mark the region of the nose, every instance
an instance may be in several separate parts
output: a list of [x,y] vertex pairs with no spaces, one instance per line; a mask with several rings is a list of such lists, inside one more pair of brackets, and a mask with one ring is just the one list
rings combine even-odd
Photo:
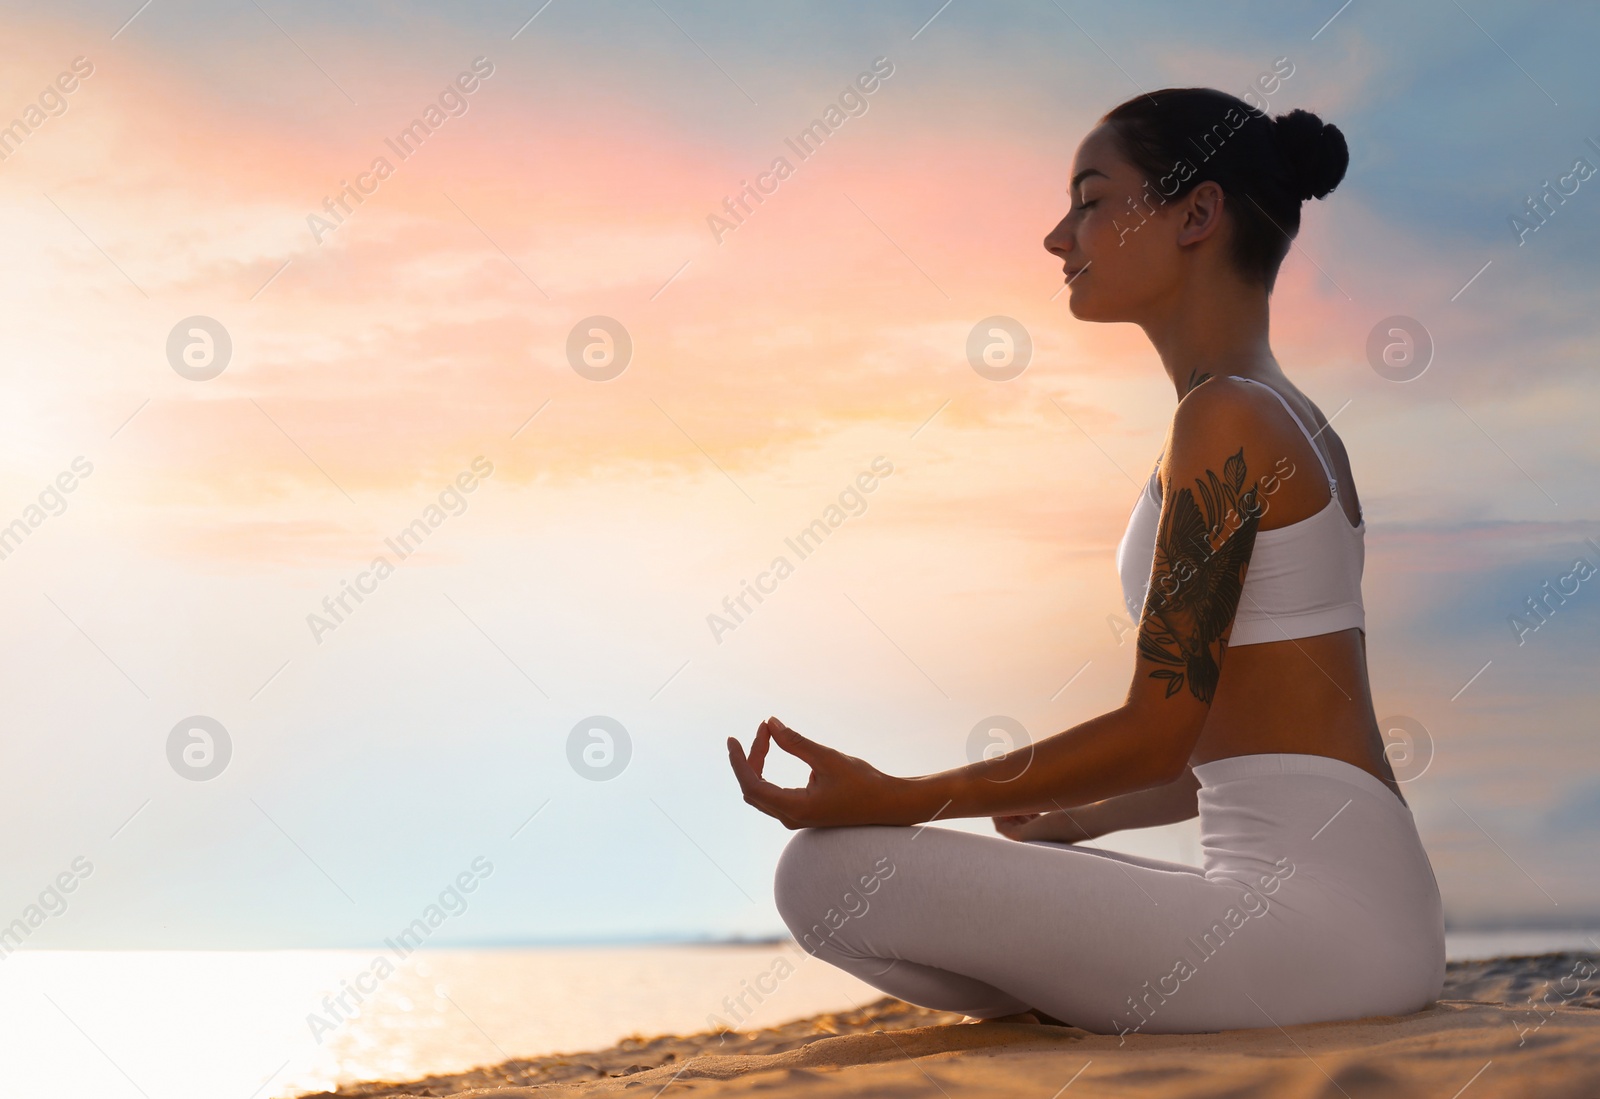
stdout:
[[1073,247],[1073,241],[1068,226],[1069,218],[1063,218],[1059,224],[1044,238],[1043,245],[1045,249],[1063,260],[1067,259]]

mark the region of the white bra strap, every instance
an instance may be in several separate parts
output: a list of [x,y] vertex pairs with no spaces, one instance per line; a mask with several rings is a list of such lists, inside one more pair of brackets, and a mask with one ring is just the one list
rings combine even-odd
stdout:
[[1304,434],[1323,467],[1333,493],[1337,493],[1338,482],[1328,463],[1317,446],[1314,438],[1296,412],[1275,388],[1255,379],[1238,376],[1228,376],[1234,380],[1241,380],[1253,382],[1266,388],[1280,401]]

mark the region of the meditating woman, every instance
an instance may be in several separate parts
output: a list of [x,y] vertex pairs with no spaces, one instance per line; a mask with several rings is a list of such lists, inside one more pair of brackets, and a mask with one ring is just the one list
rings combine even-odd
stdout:
[[[730,760],[747,802],[796,830],[777,865],[776,905],[792,933],[812,953],[905,1001],[982,1020],[1047,1021],[1105,1034],[1201,1032],[1417,1012],[1440,994],[1445,968],[1438,884],[1387,759],[1370,698],[1361,594],[1365,525],[1345,449],[1321,412],[1286,376],[1269,345],[1269,296],[1308,199],[1325,197],[1343,177],[1349,157],[1342,133],[1304,110],[1273,117],[1211,88],[1177,88],[1136,96],[1106,114],[1075,150],[1067,214],[1043,242],[1063,263],[1074,318],[1139,324],[1153,344],[1178,399],[1162,456],[1135,504],[1116,559],[1138,637],[1131,687],[1122,706],[1028,746],[950,772],[895,778],[769,719],[759,727],[748,754],[730,737]],[[1199,817],[1201,866],[1124,855],[1081,844],[1105,833]],[[780,789],[760,773],[772,742],[807,763],[813,772],[806,789]],[[924,825],[932,820],[993,816],[1001,837]]]

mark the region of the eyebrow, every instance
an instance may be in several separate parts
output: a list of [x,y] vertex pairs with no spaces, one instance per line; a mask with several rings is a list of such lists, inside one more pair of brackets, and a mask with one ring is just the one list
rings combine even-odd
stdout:
[[1092,175],[1110,179],[1105,173],[1095,168],[1087,168],[1075,175],[1071,181],[1070,188],[1077,189],[1084,179]]

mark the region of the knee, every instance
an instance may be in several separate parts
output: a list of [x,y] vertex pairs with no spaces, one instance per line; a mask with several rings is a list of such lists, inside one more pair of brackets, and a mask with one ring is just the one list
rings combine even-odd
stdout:
[[782,851],[775,870],[774,885],[775,904],[786,924],[798,935],[797,926],[808,922],[819,914],[818,902],[827,892],[826,880],[832,875],[829,869],[837,844],[831,840],[829,834],[833,829],[805,828],[795,832]]
[[799,830],[792,836],[778,860],[774,885],[775,904],[786,925],[807,950],[814,952],[819,943],[850,917],[863,914],[884,873],[884,828],[813,828]]

